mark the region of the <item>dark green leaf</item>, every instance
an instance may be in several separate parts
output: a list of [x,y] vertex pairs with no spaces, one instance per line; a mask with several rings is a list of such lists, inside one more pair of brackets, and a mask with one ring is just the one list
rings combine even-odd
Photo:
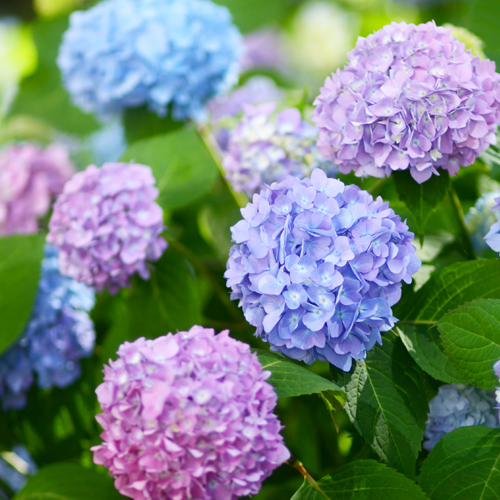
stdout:
[[123,498],[114,487],[113,481],[109,476],[99,473],[92,469],[88,469],[76,464],[68,463],[61,463],[47,466],[43,468],[35,475],[30,478],[24,487],[14,498],[16,500],[40,500],[44,499],[61,500],[88,500],[91,498],[105,500],[119,500]]
[[450,186],[450,179],[449,174],[443,170],[439,176],[434,175],[424,183],[420,184],[415,181],[408,170],[394,172],[392,175],[399,198],[405,203],[416,219],[417,225],[415,231],[418,235],[423,236],[425,231],[427,220],[438,205],[444,198],[447,193]]
[[152,136],[163,135],[174,130],[184,127],[184,122],[180,121],[174,121],[169,117],[160,117],[156,114],[150,111],[145,105],[141,107],[131,108],[126,109],[123,116],[126,139],[129,144]]
[[0,238],[0,342],[0,352],[4,351],[22,332],[30,317],[34,303],[40,277],[40,270],[43,257],[43,248],[46,234],[37,234],[35,235],[19,235]]
[[291,397],[319,393],[323,391],[329,391],[336,400],[343,404],[345,400],[345,395],[341,388],[332,382],[312,372],[306,368],[277,354],[267,351],[259,349],[254,349],[257,353],[263,369],[271,371],[272,375],[269,381],[274,387],[279,397]]
[[153,268],[150,280],[135,279],[132,289],[123,291],[121,295],[114,300],[114,326],[108,334],[103,349],[103,359],[114,358],[118,346],[125,341],[132,341],[141,336],[148,338],[154,338],[172,332],[189,329],[194,325],[201,324],[201,306],[196,279],[191,269],[179,251],[169,248],[158,262],[152,264]]
[[438,326],[442,339],[445,351],[451,361],[466,383],[490,390],[495,389],[498,384],[498,379],[493,370],[494,363],[500,360],[500,299],[480,299],[464,305],[448,313],[439,321]]
[[438,442],[424,462],[419,481],[422,488],[432,500],[498,500],[500,496],[500,430],[476,426],[458,428],[446,435]]
[[485,51],[487,56],[495,61],[497,65],[497,71],[500,66],[500,34],[498,30],[498,26],[497,21],[500,17],[500,3],[488,0],[473,0],[470,13],[464,20],[464,25],[485,42]]
[[347,398],[345,409],[357,429],[378,455],[391,466],[411,477],[415,476],[415,464],[419,452],[428,411],[425,380],[425,374],[421,372],[398,339],[392,340],[386,337],[381,347],[377,345],[369,352],[365,362],[357,362],[353,372],[341,375]]
[[150,166],[156,179],[156,184],[160,192],[158,202],[164,209],[173,209],[188,205],[208,192],[217,178],[218,170],[213,160],[194,128],[186,128],[171,133],[142,140],[131,144],[122,157],[122,161],[132,161]]
[[318,482],[318,486],[322,490],[323,494],[305,481],[303,485],[290,500],[424,500],[428,498],[417,484],[410,479],[390,468],[373,460],[358,460],[342,466],[332,474],[325,477]]

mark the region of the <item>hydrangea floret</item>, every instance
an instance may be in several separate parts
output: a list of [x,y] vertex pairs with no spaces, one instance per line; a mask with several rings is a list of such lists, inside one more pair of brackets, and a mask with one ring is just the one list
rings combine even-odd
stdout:
[[302,118],[299,109],[292,108],[276,113],[276,103],[269,102],[258,106],[244,105],[244,113],[237,127],[230,133],[228,147],[223,164],[228,180],[236,191],[243,191],[250,196],[259,190],[263,184],[282,181],[289,175],[300,177],[310,175],[313,169],[319,167],[331,174],[337,172],[332,163],[321,155],[316,147],[317,129]]
[[354,50],[349,53],[347,66],[328,77],[316,101],[313,119],[320,129],[318,148],[326,156],[331,157],[342,173],[355,172],[357,176],[387,177],[394,171],[408,169],[417,183],[421,183],[445,169],[454,177],[461,166],[471,165],[480,154],[496,141],[495,133],[500,121],[500,76],[495,71],[495,62],[474,57],[446,28],[436,26],[434,22],[418,25],[403,23],[391,23],[367,38],[359,38]]
[[250,352],[249,346],[229,337],[226,330],[217,335],[213,330],[194,325],[189,331],[166,335],[153,340],[138,339],[132,343],[125,342],[118,350],[118,359],[104,368],[104,382],[96,390],[102,413],[97,418],[104,431],[101,435],[104,443],[93,448],[95,463],[108,467],[120,493],[136,500],[232,500],[257,493],[263,480],[290,456],[279,433],[282,427],[273,411],[277,403],[277,396],[272,386],[266,381],[271,372],[263,371],[256,355]]
[[46,244],[44,259],[42,263],[42,273],[33,310],[29,321],[22,335],[0,357],[0,397],[3,409],[20,409],[26,405],[26,394],[33,383],[36,375],[38,386],[44,389],[54,387],[67,387],[80,377],[80,359],[91,355],[94,346],[95,332],[89,313],[94,305],[94,291],[88,287],[60,274],[56,249]]
[[380,197],[376,199],[356,186],[346,186],[340,180],[328,178],[322,170],[316,168],[310,177],[301,180],[291,176],[281,183],[274,183],[253,196],[253,201],[240,211],[245,218],[231,228],[234,244],[231,250],[225,275],[232,299],[238,299],[248,322],[256,328],[256,335],[270,343],[272,350],[309,364],[317,359],[324,360],[345,371],[350,370],[353,359],[363,360],[368,350],[381,341],[381,333],[390,330],[395,323],[391,308],[400,299],[402,282],[410,283],[420,264],[412,244],[414,234],[408,231],[408,227]]
[[28,143],[16,145],[11,145],[0,151],[0,235],[19,233],[32,233],[38,230],[38,220],[48,213],[52,199],[62,192],[64,184],[74,173],[74,168],[69,158],[67,150],[61,146],[55,144],[44,148]]
[[63,39],[58,59],[64,82],[75,104],[87,112],[94,112],[104,117],[121,112],[126,108],[146,105],[162,117],[170,106],[174,119],[201,118],[204,114],[204,103],[209,99],[229,89],[237,80],[242,49],[241,35],[233,24],[228,10],[207,0],[105,0],[89,10],[74,12],[70,18],[70,26]]
[[121,163],[106,163],[101,168],[91,165],[85,171],[77,173],[65,186],[63,192],[56,201],[49,226],[50,231],[46,240],[60,249],[59,258],[61,273],[94,287],[99,291],[106,288],[113,294],[123,287],[128,286],[131,276],[137,272],[143,279],[148,279],[151,274],[146,260],[157,261],[168,245],[160,235],[164,229],[162,208],[155,202],[158,191],[150,168],[145,165]]
[[425,439],[423,447],[430,451],[444,435],[459,427],[478,425],[490,427],[499,427],[498,411],[495,410],[495,397],[493,392],[480,389],[473,386],[467,386],[460,384],[450,384],[439,387],[438,393],[429,403],[430,411],[424,435]]
[[465,216],[465,222],[470,235],[471,240],[476,256],[480,257],[484,257],[489,248],[488,244],[486,243],[485,238],[492,226],[499,221],[500,213],[491,210],[496,204],[495,199],[500,197],[500,191],[488,193],[480,197],[470,209]]
[[484,237],[484,240],[491,249],[496,252],[500,252],[500,196],[494,198],[491,209],[493,215],[492,219],[493,223]]
[[[500,380],[499,383],[499,389],[498,387],[495,393],[496,401],[496,408],[499,412],[499,420],[500,418]],[[494,371],[497,377],[500,379],[500,361],[499,361],[495,363],[494,367]]]

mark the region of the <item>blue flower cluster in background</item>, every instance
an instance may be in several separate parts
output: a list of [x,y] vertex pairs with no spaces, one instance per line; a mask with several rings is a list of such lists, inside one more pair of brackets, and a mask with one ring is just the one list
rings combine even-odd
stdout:
[[472,386],[467,386],[460,384],[448,384],[440,387],[437,395],[429,402],[430,412],[426,426],[424,448],[430,451],[444,435],[459,427],[478,425],[493,427],[499,427],[498,411],[495,410],[496,403],[494,393],[482,390]]
[[36,473],[38,469],[36,465],[28,451],[24,446],[18,444],[13,447],[11,452],[4,452],[0,458],[0,480],[4,483],[14,492],[21,490],[27,481],[27,477]]
[[71,14],[69,29],[64,36],[58,59],[64,82],[74,102],[86,112],[94,112],[103,117],[118,113],[129,107],[135,107],[147,104],[151,110],[163,117],[171,104],[173,117],[179,120],[188,118],[201,119],[205,115],[204,102],[228,89],[237,79],[242,47],[241,35],[231,21],[231,15],[226,8],[205,0],[107,0],[88,10]]
[[45,255],[42,265],[42,274],[32,315],[21,337],[6,351],[0,357],[0,397],[3,409],[20,409],[26,405],[26,394],[33,383],[36,374],[38,384],[40,388],[64,387],[74,382],[80,375],[80,359],[91,354],[94,346],[95,334],[93,324],[89,316],[89,312],[95,304],[94,291],[85,285],[60,274],[57,251],[48,244],[45,249]]

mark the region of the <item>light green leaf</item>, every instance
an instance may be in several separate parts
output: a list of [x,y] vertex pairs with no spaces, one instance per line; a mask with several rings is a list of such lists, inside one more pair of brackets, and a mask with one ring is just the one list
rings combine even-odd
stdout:
[[150,166],[156,179],[156,185],[160,192],[157,202],[165,209],[174,209],[188,205],[210,191],[218,175],[218,170],[212,158],[194,128],[186,128],[163,135],[151,137],[131,144],[122,157],[120,161],[131,161]]
[[411,477],[415,477],[415,464],[421,445],[428,409],[425,380],[425,374],[421,372],[398,339],[392,340],[386,337],[382,346],[376,345],[368,354],[365,362],[357,362],[354,371],[339,376],[339,381],[343,378],[344,389],[347,396],[346,411],[357,429],[378,455],[391,466]]
[[438,442],[424,462],[419,481],[422,488],[432,500],[500,500],[500,429],[493,429],[486,427],[472,426],[459,428],[446,435]]
[[15,496],[13,500],[87,500],[91,499],[110,500],[119,500],[123,498],[114,487],[112,479],[106,474],[101,474],[92,469],[88,469],[74,463],[60,463],[44,467],[35,475],[30,478],[22,490]]
[[428,498],[417,484],[410,479],[390,468],[373,460],[359,460],[347,464],[337,469],[334,473],[323,478],[318,482],[318,486],[322,490],[323,494],[306,481],[290,500],[424,500]]
[[500,299],[480,299],[461,306],[443,316],[438,325],[445,351],[452,363],[466,383],[488,390],[493,390],[498,384],[498,379],[493,370],[493,364],[500,360]]
[[0,352],[4,351],[23,331],[31,315],[40,278],[40,270],[43,257],[43,250],[45,238],[45,234],[38,234],[34,235],[20,235],[4,237],[0,237]]
[[443,170],[439,176],[434,175],[424,183],[420,184],[415,181],[408,170],[402,171],[393,172],[392,176],[400,200],[404,202],[415,217],[417,224],[415,232],[423,238],[427,221],[429,217],[446,195],[450,187],[450,179],[449,174]]

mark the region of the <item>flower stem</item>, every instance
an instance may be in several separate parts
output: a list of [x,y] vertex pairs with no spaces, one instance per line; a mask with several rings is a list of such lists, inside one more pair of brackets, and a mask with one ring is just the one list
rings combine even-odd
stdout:
[[319,485],[314,479],[308,472],[305,468],[302,463],[292,456],[286,463],[297,470],[311,485],[315,489],[327,500],[330,500],[328,496],[324,492]]
[[475,259],[475,254],[470,237],[467,227],[466,227],[463,210],[458,196],[453,183],[451,183],[449,193],[452,204],[454,208],[454,212],[459,226],[461,237],[463,241],[465,253],[470,260]]
[[198,123],[196,125],[196,129],[199,135],[213,159],[220,173],[223,180],[232,196],[239,208],[244,208],[248,203],[248,199],[243,193],[234,191],[227,179],[223,166],[223,153],[219,147],[209,128],[205,124]]

